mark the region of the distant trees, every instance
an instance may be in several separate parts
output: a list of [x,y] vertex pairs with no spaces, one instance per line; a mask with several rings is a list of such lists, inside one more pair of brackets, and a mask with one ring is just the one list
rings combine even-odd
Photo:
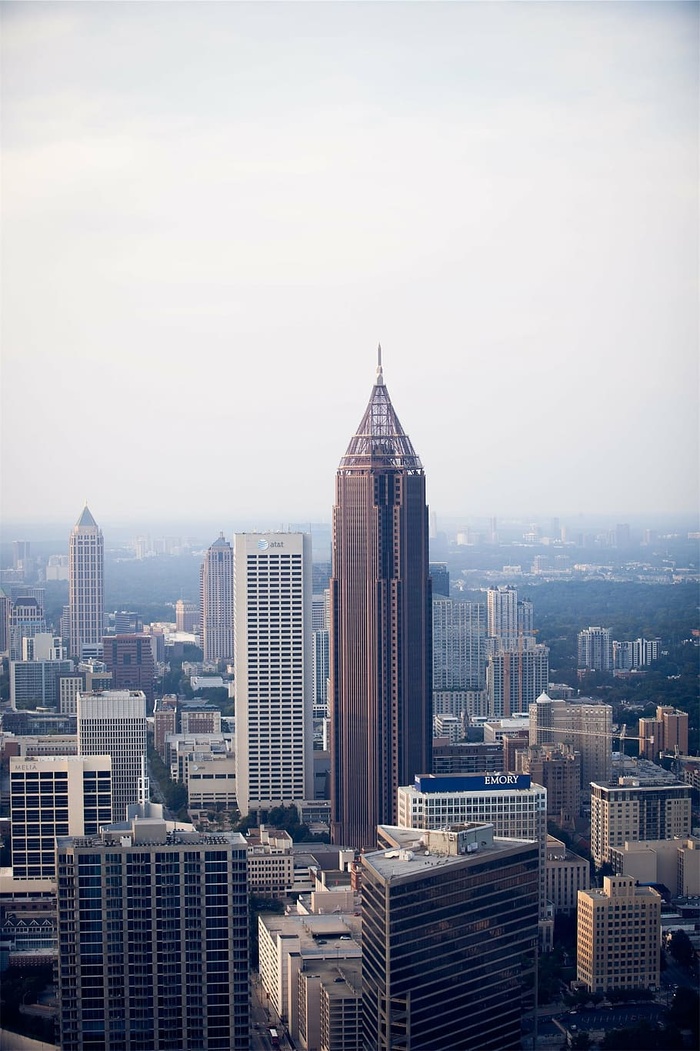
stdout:
[[611,1030],[606,1033],[600,1045],[602,1051],[682,1051],[685,1045],[682,1035],[678,1029],[674,1026],[662,1029],[655,1025],[647,1022],[641,1022],[635,1026]]
[[[294,842],[329,842],[328,834],[313,834],[307,825],[300,822],[298,812],[294,805],[289,805],[285,807],[275,807],[266,812],[262,813],[259,819],[261,823],[275,829],[287,831]],[[246,814],[235,826],[235,830],[245,833],[256,826],[257,819]]]
[[675,993],[669,1011],[669,1021],[680,1029],[690,1029],[693,1034],[694,1042],[693,1046],[697,1047],[699,1043],[700,1029],[700,997],[697,990],[680,986]]
[[171,779],[169,771],[155,749],[149,749],[148,757],[150,774],[156,780],[165,804],[170,811],[177,816],[184,818],[187,812],[188,795],[186,786]]
[[690,968],[696,959],[697,955],[687,934],[684,930],[679,929],[672,932],[668,947],[669,951],[679,965]]

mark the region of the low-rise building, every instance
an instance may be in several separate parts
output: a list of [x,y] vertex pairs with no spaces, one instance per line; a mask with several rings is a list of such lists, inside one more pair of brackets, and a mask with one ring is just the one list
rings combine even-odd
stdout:
[[361,943],[361,919],[350,914],[288,915],[261,914],[258,919],[259,965],[262,986],[266,994],[273,1017],[285,1022],[295,1044],[299,1035],[299,975],[302,969],[314,973],[317,964],[325,960],[341,968],[346,961],[360,962],[362,956]]
[[590,886],[590,865],[589,861],[572,852],[563,842],[548,834],[547,840],[545,868],[546,898],[554,907],[555,913],[567,915],[575,914],[577,907],[578,890],[587,890]]
[[250,893],[264,898],[282,899],[290,894],[294,883],[294,864],[293,841],[288,832],[282,830],[268,829],[262,824],[259,828],[252,829],[246,838],[248,854],[248,876]]
[[614,990],[642,988],[654,990],[659,986],[661,897],[654,889],[635,885],[634,878],[627,876],[604,877],[604,887],[578,892],[577,979],[592,993]]
[[363,1051],[361,1023],[362,989],[362,969],[361,960],[346,960],[340,965],[328,960],[305,960],[298,975],[298,1046],[308,1051]]
[[220,755],[209,751],[201,753],[196,751],[189,754],[185,760],[185,779],[188,795],[188,810],[192,812],[221,808],[229,809],[236,806],[236,770],[235,757],[231,754]]
[[656,883],[666,885],[674,898],[700,896],[700,837],[689,836],[683,838],[667,840],[626,841],[622,847],[610,848],[611,863],[616,873],[632,876],[640,883]]

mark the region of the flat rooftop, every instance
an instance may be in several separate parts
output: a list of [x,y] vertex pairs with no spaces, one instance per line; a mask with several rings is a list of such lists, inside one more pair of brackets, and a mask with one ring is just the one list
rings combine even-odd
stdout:
[[[436,841],[436,832],[429,833],[419,829],[405,829],[392,826],[381,826],[385,839],[391,839],[396,846],[363,855],[363,863],[371,867],[388,882],[408,876],[424,875],[439,868],[463,866],[467,863],[480,863],[487,859],[493,859],[511,852],[516,848],[529,847],[540,851],[536,840],[507,838],[485,835],[475,850],[464,853],[449,852],[445,849],[441,849]],[[429,845],[426,838],[429,834],[432,840]]]

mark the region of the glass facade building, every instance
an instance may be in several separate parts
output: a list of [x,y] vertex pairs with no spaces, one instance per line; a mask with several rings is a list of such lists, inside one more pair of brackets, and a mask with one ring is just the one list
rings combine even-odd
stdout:
[[68,1051],[249,1051],[248,917],[246,843],[238,832],[212,836],[183,831],[167,832],[165,821],[133,819],[130,825],[108,826],[100,836],[59,838],[57,844],[59,955],[60,1047]]
[[363,1046],[381,1051],[434,1051],[439,1048],[461,1051],[513,1051],[520,1048],[520,1021],[525,974],[532,968],[537,934],[539,904],[538,851],[536,843],[494,839],[492,825],[476,825],[443,833],[380,828],[380,841],[389,849],[362,855],[363,908]]

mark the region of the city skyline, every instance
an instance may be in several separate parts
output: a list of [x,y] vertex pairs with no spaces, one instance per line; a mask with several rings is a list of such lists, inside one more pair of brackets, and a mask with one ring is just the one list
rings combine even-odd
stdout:
[[[160,5],[4,4],[3,15],[3,517],[15,521],[72,519],[86,498],[101,523],[180,516],[193,490],[228,534],[236,520],[329,520],[334,469],[364,392],[365,370],[380,339],[397,398],[427,470],[429,507],[440,516],[534,514],[695,513],[697,506],[698,65],[696,4],[272,4]],[[47,470],[53,440],[71,471]],[[80,391],[80,427],[68,425],[67,404]],[[128,428],[118,406],[129,406]]]

